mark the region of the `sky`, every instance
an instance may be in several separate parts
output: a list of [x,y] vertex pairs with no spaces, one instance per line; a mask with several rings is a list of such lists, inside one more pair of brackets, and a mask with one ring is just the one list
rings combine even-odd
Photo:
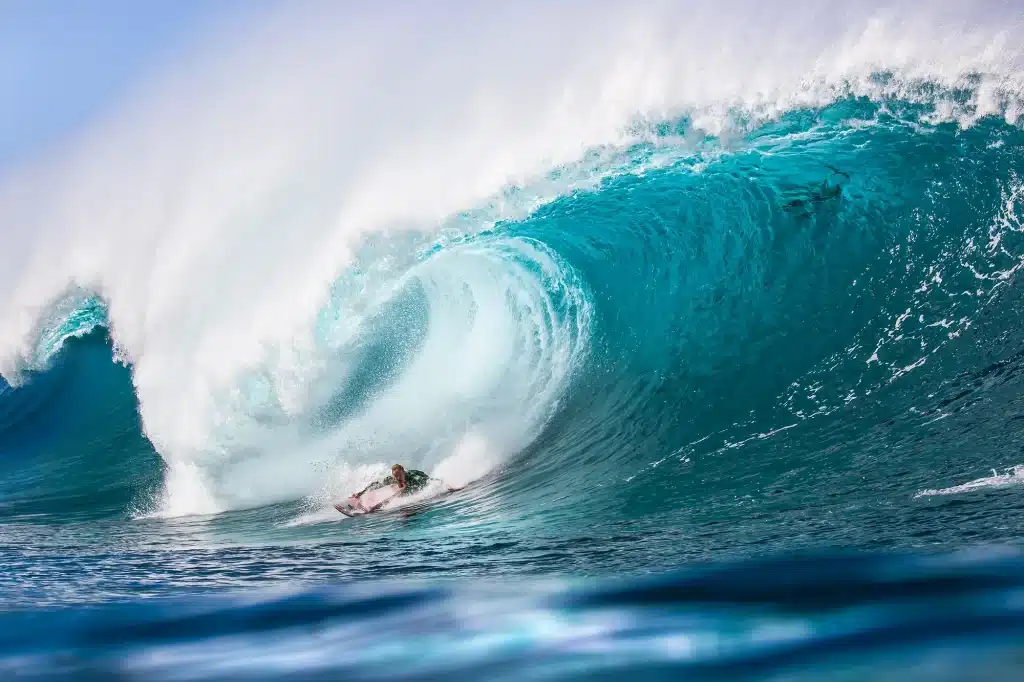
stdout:
[[26,163],[79,130],[130,91],[132,85],[188,45],[189,37],[222,12],[242,7],[241,0],[0,0],[0,171]]

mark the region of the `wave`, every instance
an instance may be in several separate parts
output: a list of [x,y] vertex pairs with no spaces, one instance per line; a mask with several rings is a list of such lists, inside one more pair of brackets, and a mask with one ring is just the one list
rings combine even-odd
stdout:
[[129,368],[113,361],[111,340],[102,328],[89,333],[70,331],[70,337],[61,342],[61,351],[47,361],[47,371],[27,375],[25,384],[0,390],[0,510],[5,521],[36,518],[56,520],[125,516],[138,506],[144,506],[163,483],[164,465],[143,434]]
[[[0,614],[0,670],[28,679],[131,677],[136,680],[181,677],[197,680],[339,679],[374,680],[504,679],[602,680],[637,674],[647,679],[744,679],[766,675],[806,681],[839,674],[845,679],[874,680],[927,674],[938,680],[1016,680],[1021,674],[1020,641],[1024,618],[1019,600],[1021,562],[1017,556],[897,558],[843,556],[741,563],[636,580],[566,585],[521,581],[512,585],[403,583],[294,588],[240,594],[219,594]],[[395,661],[395,640],[413,643],[417,654]]]
[[[1021,263],[1021,130],[1024,81],[1019,20],[994,3],[965,16],[943,7],[846,8],[840,20],[809,6],[774,18],[745,5],[741,23],[719,12],[648,3],[603,11],[531,6],[529,12],[461,8],[459,19],[369,12],[337,23],[326,9],[292,8],[215,40],[84,138],[68,156],[10,176],[0,191],[0,215],[23,226],[1,270],[0,368],[21,401],[61,357],[79,356],[74,338],[107,335],[99,344],[130,370],[130,383],[103,399],[138,408],[139,422],[104,434],[131,433],[133,454],[159,452],[161,489],[140,511],[164,515],[211,513],[303,499],[319,505],[396,459],[460,483],[504,471],[496,485],[554,510],[662,506],[693,492],[683,466],[785,436],[800,439],[802,424],[880,399],[925,413],[938,401],[925,386],[970,370],[1003,328],[965,352],[963,341],[1000,302]],[[628,480],[631,492],[600,491],[601,481]],[[740,464],[716,463],[725,478]],[[758,36],[742,29],[763,18]],[[86,404],[88,391],[63,392]],[[116,376],[115,365],[88,376]]]

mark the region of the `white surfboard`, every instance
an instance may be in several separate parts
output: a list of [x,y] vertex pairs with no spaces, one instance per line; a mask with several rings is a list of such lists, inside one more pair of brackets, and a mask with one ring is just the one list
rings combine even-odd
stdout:
[[357,516],[374,511],[399,493],[400,489],[397,483],[366,492],[360,496],[351,496],[345,502],[335,505],[336,510],[347,516]]

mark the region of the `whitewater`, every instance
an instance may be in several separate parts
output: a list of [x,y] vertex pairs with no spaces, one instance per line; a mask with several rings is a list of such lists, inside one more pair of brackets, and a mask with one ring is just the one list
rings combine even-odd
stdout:
[[[1019,672],[1019,536],[1024,524],[1020,387],[1024,341],[1017,276],[1024,260],[1024,17],[1017,2],[933,3],[569,2],[484,7],[469,3],[274,3],[219,13],[80,130],[0,174],[0,558],[10,570],[0,581],[0,668],[46,680],[119,674],[135,679],[382,679],[392,634],[426,655],[402,674],[416,680],[514,670],[554,678],[614,676],[821,679],[863,663],[848,679],[885,679],[926,669],[944,679],[1015,679]],[[423,470],[459,492],[407,498],[378,515],[349,520],[331,507],[396,464]],[[291,627],[315,624],[321,640],[296,641]]]

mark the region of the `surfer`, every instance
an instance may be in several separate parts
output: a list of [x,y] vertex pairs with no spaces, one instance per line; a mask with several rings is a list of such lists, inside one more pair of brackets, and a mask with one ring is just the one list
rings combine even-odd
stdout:
[[[349,497],[346,503],[335,504],[335,508],[346,514],[346,505],[350,508],[361,508],[365,511],[374,511],[386,502],[389,497],[385,497],[383,501],[366,503],[362,498],[364,494],[390,487],[398,486],[397,497],[412,494],[423,489],[433,480],[424,472],[412,469],[407,469],[399,464],[393,464],[390,475],[381,480],[373,482],[362,490]],[[462,488],[447,486],[447,492],[454,492]]]
[[383,485],[397,484],[401,490],[400,495],[410,494],[419,490],[426,486],[430,479],[428,475],[421,471],[412,469],[406,470],[401,464],[393,464],[391,471],[391,476],[384,479]]
[[393,485],[398,485],[401,495],[413,493],[423,488],[430,480],[428,475],[421,471],[415,470],[406,470],[401,464],[394,464],[391,470],[391,475],[370,484],[352,497],[358,498],[367,492]]
[[[366,511],[371,511],[379,507],[387,498],[383,501],[370,503],[369,509],[365,507],[362,498],[365,494],[385,488],[397,486],[397,496],[407,495],[418,491],[424,488],[430,480],[429,476],[424,472],[416,470],[406,470],[401,464],[394,464],[391,470],[391,474],[383,479],[373,482],[357,493],[355,493],[349,497],[347,503],[348,507],[362,508]],[[339,503],[334,507],[344,513],[345,504]]]

